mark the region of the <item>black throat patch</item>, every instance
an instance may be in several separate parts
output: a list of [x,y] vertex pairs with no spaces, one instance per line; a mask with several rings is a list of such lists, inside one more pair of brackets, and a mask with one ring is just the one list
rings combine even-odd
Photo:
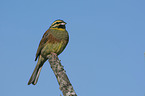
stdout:
[[58,28],[60,28],[65,29],[65,25],[59,25]]

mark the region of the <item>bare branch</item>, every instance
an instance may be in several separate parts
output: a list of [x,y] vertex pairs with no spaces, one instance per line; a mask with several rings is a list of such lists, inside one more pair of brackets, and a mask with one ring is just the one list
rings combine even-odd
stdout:
[[77,96],[74,90],[72,85],[69,80],[66,74],[66,72],[61,64],[59,59],[57,55],[54,53],[55,54],[51,54],[47,56],[48,58],[48,60],[53,71],[56,77],[60,87],[59,88],[62,92],[64,96]]

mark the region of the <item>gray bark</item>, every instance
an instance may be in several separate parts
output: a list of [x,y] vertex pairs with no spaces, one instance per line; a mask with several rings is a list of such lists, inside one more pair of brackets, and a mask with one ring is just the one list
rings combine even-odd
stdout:
[[48,60],[53,71],[56,77],[59,84],[59,88],[62,92],[64,96],[77,96],[74,90],[72,85],[69,80],[67,74],[66,76],[66,72],[61,64],[59,59],[57,55],[55,54],[51,54],[47,56],[48,58]]

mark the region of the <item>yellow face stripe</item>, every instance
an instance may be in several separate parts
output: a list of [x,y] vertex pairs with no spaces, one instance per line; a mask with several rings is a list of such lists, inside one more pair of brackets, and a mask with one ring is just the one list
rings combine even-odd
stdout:
[[61,31],[61,29],[65,29],[65,25],[66,23],[62,20],[58,20],[54,21],[51,25],[50,28],[59,28]]
[[64,31],[66,29],[58,28],[49,28],[52,29]]
[[57,20],[55,21],[50,25],[56,24],[54,23],[59,22],[57,23],[61,22],[65,22],[61,20]]

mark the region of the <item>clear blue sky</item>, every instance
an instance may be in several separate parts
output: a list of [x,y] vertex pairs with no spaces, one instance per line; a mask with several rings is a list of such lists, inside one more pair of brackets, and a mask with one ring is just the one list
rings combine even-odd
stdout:
[[0,0],[0,61],[1,65],[0,70],[0,96],[60,96],[61,92],[58,85],[57,81],[48,62],[48,60],[44,65],[39,78],[37,85],[26,85],[29,79],[37,62],[34,61],[36,52],[40,41],[43,34],[49,27],[53,21],[57,19],[61,19],[68,23],[67,24],[66,27],[69,33],[70,39],[69,43],[65,50],[59,57],[74,88],[78,96],[145,96],[145,59],[144,55],[145,49],[145,0],[40,0]]

